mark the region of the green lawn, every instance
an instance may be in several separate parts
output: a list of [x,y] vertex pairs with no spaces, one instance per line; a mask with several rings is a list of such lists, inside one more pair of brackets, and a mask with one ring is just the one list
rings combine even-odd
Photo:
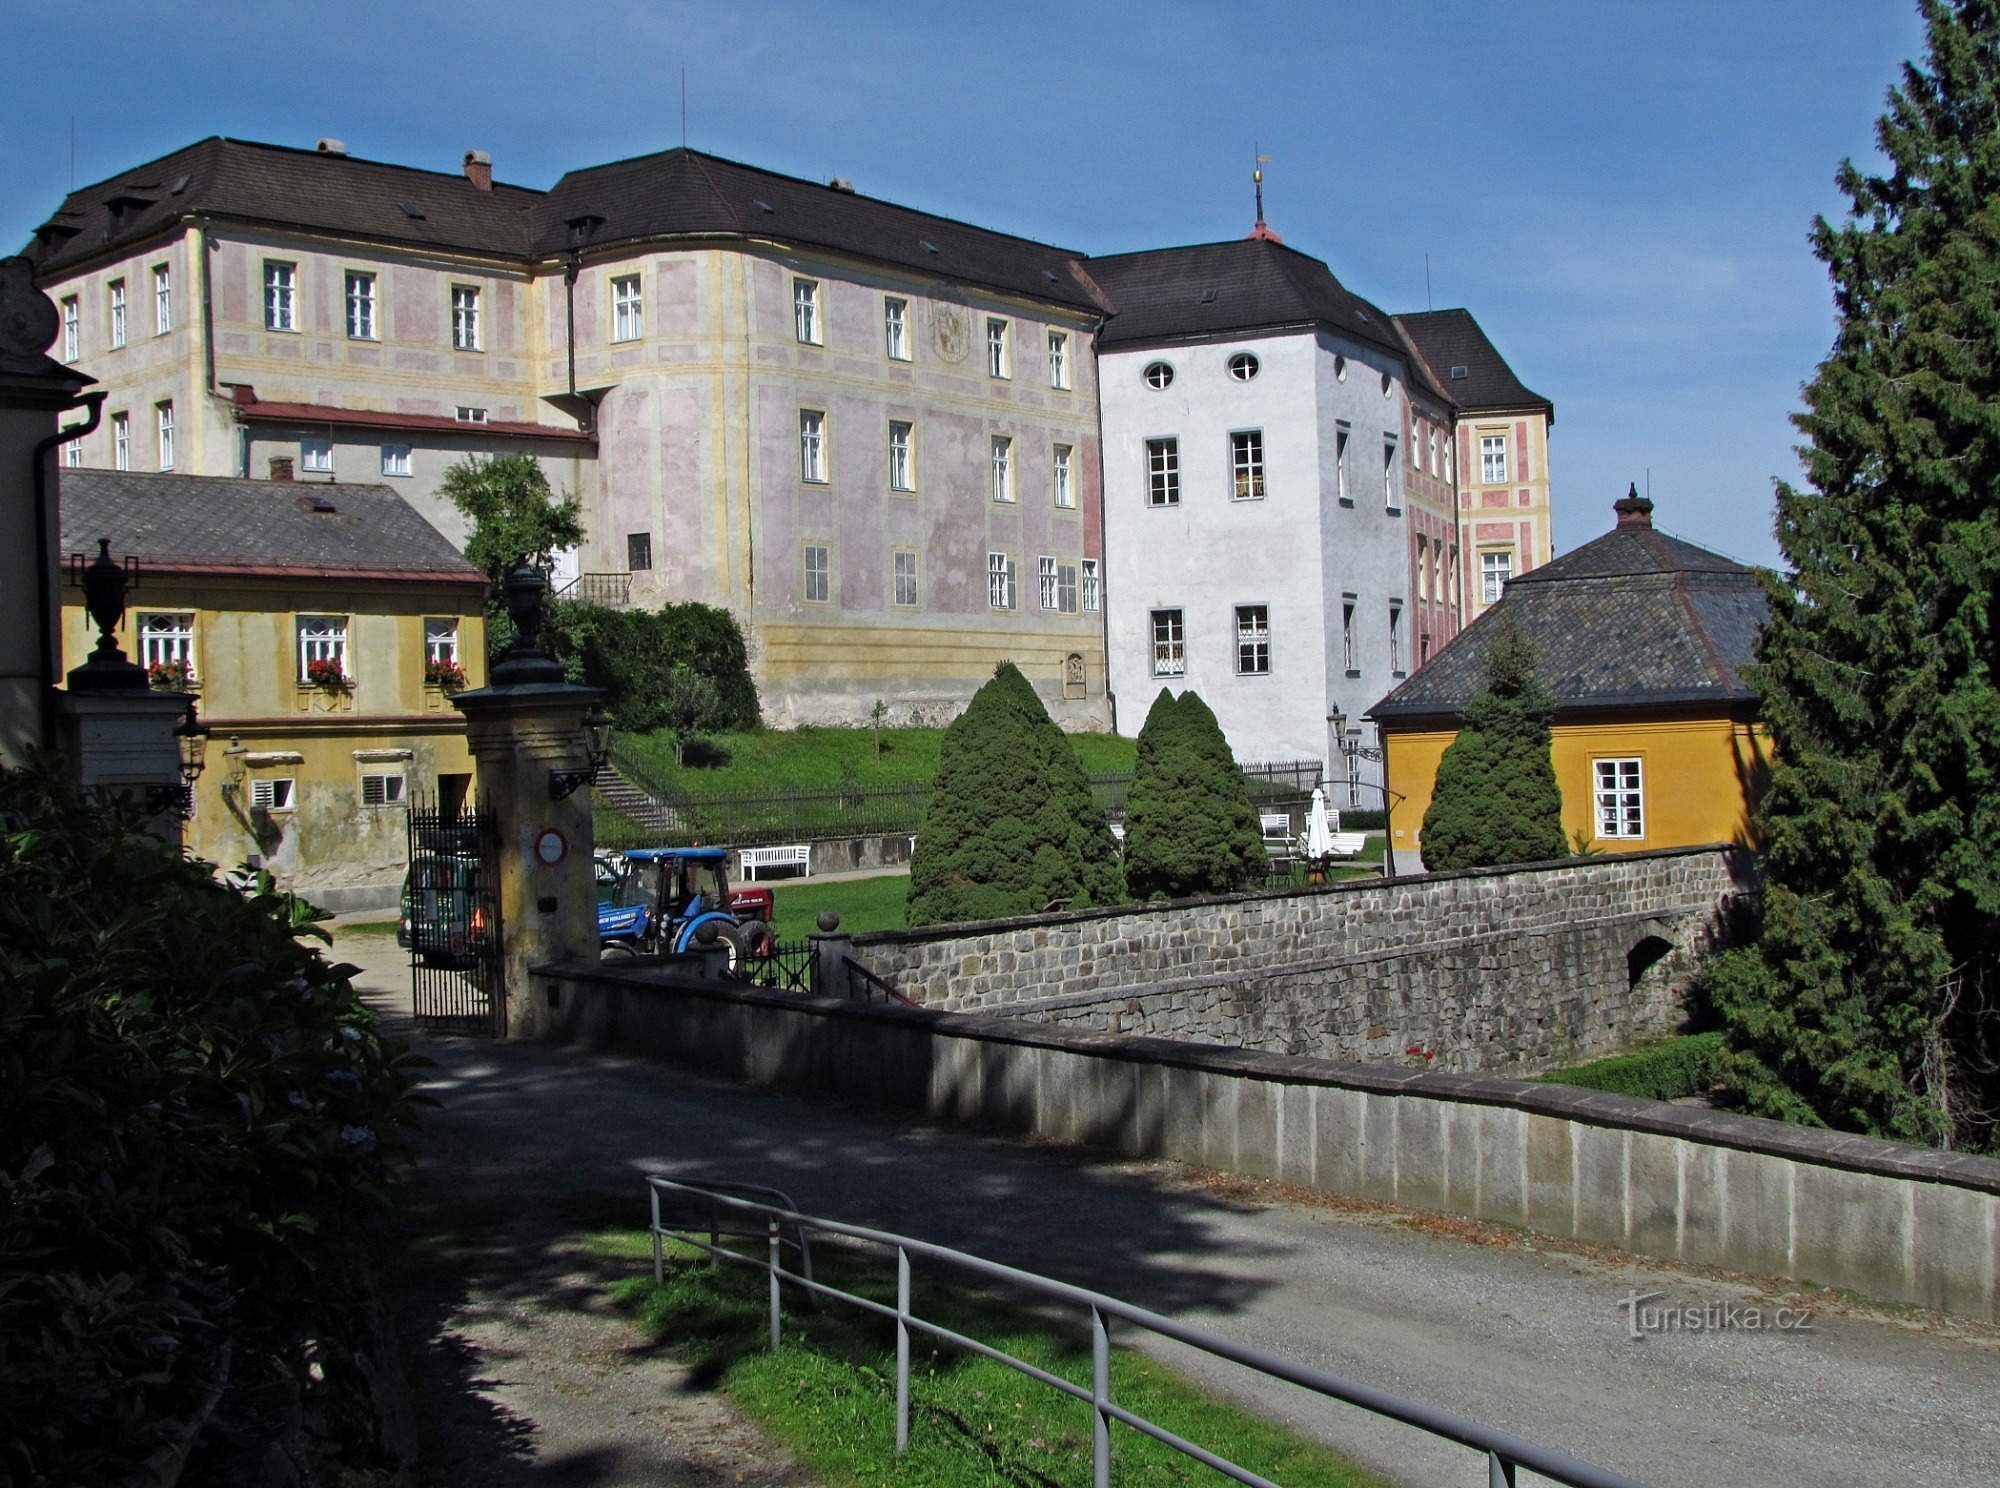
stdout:
[[787,942],[803,938],[816,929],[816,918],[823,909],[834,909],[840,916],[840,928],[850,934],[905,928],[905,910],[909,881],[907,871],[878,877],[771,883],[774,913],[780,937]]
[[[664,1286],[655,1287],[649,1275],[622,1284],[617,1295],[649,1331],[783,1441],[828,1488],[891,1482],[906,1488],[984,1488],[995,1483],[1031,1488],[1085,1488],[1092,1476],[1092,1417],[1088,1406],[986,1358],[942,1346],[921,1332],[912,1335],[910,1444],[904,1456],[894,1453],[894,1333],[880,1320],[833,1300],[785,1316],[783,1347],[769,1351],[763,1276],[749,1267],[715,1267],[686,1247],[673,1245]],[[1313,1442],[1206,1396],[1156,1361],[1120,1348],[1112,1359],[1113,1399],[1181,1436],[1291,1488],[1387,1488],[1382,1480]],[[912,1300],[915,1312],[1081,1385],[1090,1378],[1090,1346],[1081,1332],[918,1274]],[[1210,1470],[1116,1423],[1111,1435],[1114,1482],[1189,1485],[1223,1482]],[[813,1267],[818,1280],[894,1305],[893,1266],[816,1243]]]
[[[690,747],[686,764],[676,766],[671,738],[664,735],[623,736],[619,747],[643,758],[656,775],[697,793],[832,789],[844,783],[865,786],[916,782],[927,785],[937,776],[942,728],[883,728],[879,736],[870,728],[813,728],[717,734]],[[1134,765],[1136,741],[1107,734],[1068,735],[1087,773],[1129,772]]]

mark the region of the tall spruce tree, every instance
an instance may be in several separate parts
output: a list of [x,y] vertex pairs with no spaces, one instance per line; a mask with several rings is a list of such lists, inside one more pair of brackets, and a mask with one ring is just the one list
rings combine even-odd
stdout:
[[1212,712],[1192,689],[1176,699],[1163,687],[1152,706],[1137,741],[1134,778],[1126,802],[1126,885],[1135,898],[1172,898],[1237,891],[1255,884],[1267,869],[1260,828],[1243,776]]
[[1555,701],[1535,673],[1536,650],[1512,620],[1504,617],[1484,656],[1485,684],[1463,709],[1459,732],[1440,759],[1432,800],[1422,822],[1422,852],[1426,869],[1439,871],[1548,860],[1566,855],[1561,825],[1561,797],[1550,758]]
[[1015,665],[1003,662],[946,732],[941,747],[939,775],[913,851],[907,919],[914,926],[1037,913],[1052,901],[1065,900],[1075,907],[1116,902],[1119,882],[1115,845],[1077,755]]
[[1778,486],[1778,537],[1792,574],[1774,585],[1756,673],[1776,760],[1758,819],[1767,885],[1760,943],[1720,961],[1711,988],[1730,1051],[1724,1066],[1756,1112],[1904,1139],[1991,1145],[2000,1090],[2000,1043],[1993,1032],[2000,975],[2000,700],[1996,687],[1996,587],[2000,581],[2000,5],[1993,0],[1926,3],[1926,61],[1906,66],[1876,133],[1888,169],[1873,175],[1845,162],[1837,180],[1852,204],[1845,223],[1815,222],[1813,248],[1829,268],[1840,322],[1833,349],[1803,394],[1807,489]]

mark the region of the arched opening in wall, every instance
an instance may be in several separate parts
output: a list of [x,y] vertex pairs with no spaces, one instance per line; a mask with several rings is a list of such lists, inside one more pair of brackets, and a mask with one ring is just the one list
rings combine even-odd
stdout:
[[1637,990],[1650,972],[1666,958],[1673,949],[1671,941],[1657,935],[1648,935],[1631,947],[1626,954],[1628,977],[1628,991]]

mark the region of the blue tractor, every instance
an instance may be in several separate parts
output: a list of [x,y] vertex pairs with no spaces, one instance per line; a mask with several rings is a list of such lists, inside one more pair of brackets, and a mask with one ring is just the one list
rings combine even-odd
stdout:
[[597,916],[602,958],[608,961],[692,951],[704,926],[715,925],[717,942],[727,947],[729,970],[736,973],[746,960],[769,957],[775,948],[769,889],[754,887],[731,889],[727,879],[728,849],[717,847],[660,847],[628,850],[612,866],[611,883],[601,885]]

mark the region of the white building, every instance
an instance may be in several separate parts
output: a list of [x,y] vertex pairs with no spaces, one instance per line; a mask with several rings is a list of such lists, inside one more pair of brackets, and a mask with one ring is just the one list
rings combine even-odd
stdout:
[[1450,405],[1413,361],[1390,317],[1342,287],[1323,263],[1284,247],[1266,232],[1241,241],[1091,259],[1088,270],[1117,308],[1097,337],[1103,430],[1108,669],[1120,732],[1135,733],[1159,688],[1195,689],[1215,712],[1240,761],[1321,759],[1344,805],[1381,807],[1377,742],[1361,711],[1415,667],[1413,495],[1443,507],[1430,517],[1449,526],[1448,484],[1442,499],[1409,478],[1411,431]]

